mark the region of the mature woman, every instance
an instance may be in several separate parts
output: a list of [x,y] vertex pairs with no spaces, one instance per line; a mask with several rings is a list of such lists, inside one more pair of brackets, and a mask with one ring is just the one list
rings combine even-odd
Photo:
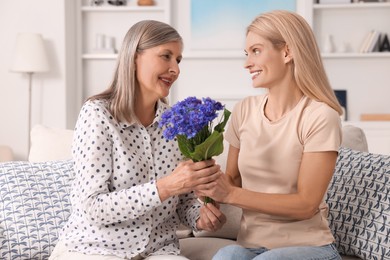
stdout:
[[158,124],[161,115],[168,107],[165,102],[171,87],[180,74],[179,64],[182,58],[182,39],[175,29],[164,23],[149,20],[139,22],[130,28],[126,35],[120,51],[114,77],[108,89],[103,92],[88,99],[83,106],[76,124],[73,146],[73,155],[75,162],[75,177],[71,198],[73,211],[60,236],[60,240],[51,256],[52,259],[187,259],[179,255],[179,244],[175,232],[180,222],[194,229],[216,230],[221,227],[225,221],[224,215],[213,205],[201,206],[192,193],[193,189],[199,189],[218,178],[219,166],[212,160],[200,162],[184,161],[176,142],[164,139]]

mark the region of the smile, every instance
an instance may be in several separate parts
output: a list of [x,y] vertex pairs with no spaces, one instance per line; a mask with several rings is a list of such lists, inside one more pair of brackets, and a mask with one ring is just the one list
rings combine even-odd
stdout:
[[251,74],[252,79],[255,79],[259,74],[260,76],[261,71],[257,71],[249,73]]
[[173,80],[166,78],[164,78],[160,77],[160,79],[165,85],[170,86],[172,85],[173,81]]

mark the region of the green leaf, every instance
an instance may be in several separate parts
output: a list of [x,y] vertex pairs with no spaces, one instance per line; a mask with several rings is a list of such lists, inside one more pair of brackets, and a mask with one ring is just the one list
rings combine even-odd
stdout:
[[224,132],[224,129],[226,125],[231,114],[231,112],[225,108],[224,111],[223,117],[224,119],[222,122],[215,126],[214,130],[215,130],[221,133]]
[[222,153],[223,151],[223,134],[217,131],[213,131],[213,132],[204,142],[200,144],[195,146],[195,150],[191,153],[190,158],[194,160],[195,161],[200,161],[209,159]]
[[191,144],[190,139],[189,141],[185,135],[177,135],[178,145],[180,150],[185,157],[190,158],[191,158],[191,153],[193,150],[193,148]]

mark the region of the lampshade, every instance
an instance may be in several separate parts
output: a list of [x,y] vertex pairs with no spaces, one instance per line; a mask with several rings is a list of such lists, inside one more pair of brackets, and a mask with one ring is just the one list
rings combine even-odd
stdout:
[[14,56],[13,63],[11,67],[11,71],[16,72],[23,72],[27,73],[42,72],[48,71],[49,69],[48,59],[46,53],[43,39],[41,34],[33,33],[19,33],[17,37]]

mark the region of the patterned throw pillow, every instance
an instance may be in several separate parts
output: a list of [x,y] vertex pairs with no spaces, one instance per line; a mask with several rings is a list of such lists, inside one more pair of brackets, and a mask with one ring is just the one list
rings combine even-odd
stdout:
[[363,259],[390,259],[390,160],[390,156],[362,152],[351,150],[347,148],[341,148],[339,154],[334,175],[329,188],[326,199],[330,209],[329,216],[330,226],[336,240],[336,244],[340,253],[347,255],[352,255],[357,256]]
[[58,239],[58,233],[64,223],[70,215],[71,208],[69,199],[70,183],[73,177],[73,162],[69,160],[64,161],[54,161],[41,163],[15,162],[0,163],[0,259],[47,259],[52,251]]

